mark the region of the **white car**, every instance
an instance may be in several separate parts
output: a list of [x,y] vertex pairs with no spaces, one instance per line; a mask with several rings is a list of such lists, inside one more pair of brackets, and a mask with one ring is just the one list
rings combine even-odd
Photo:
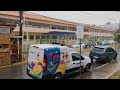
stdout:
[[[80,42],[76,42],[75,44],[74,42],[71,46],[71,48],[80,48]],[[83,43],[81,43],[81,48],[84,48],[85,46],[85,44]]]

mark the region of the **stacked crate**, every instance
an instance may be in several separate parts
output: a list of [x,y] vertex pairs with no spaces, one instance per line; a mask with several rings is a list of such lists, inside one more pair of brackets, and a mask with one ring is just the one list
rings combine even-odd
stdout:
[[[1,31],[0,35],[0,46],[1,44],[0,53],[0,66],[7,65],[11,63],[10,60],[10,47],[9,49],[10,45],[10,33],[2,33]],[[10,30],[8,29],[10,28],[6,29],[6,30]],[[0,29],[1,30],[1,27]]]

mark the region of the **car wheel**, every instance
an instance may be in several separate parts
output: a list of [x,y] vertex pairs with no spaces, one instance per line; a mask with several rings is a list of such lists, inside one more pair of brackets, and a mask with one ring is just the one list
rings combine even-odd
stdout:
[[58,73],[54,75],[54,79],[62,79],[62,74],[60,73]]
[[85,70],[86,71],[90,71],[91,67],[91,64],[90,63],[86,65]]
[[117,58],[117,53],[114,58],[115,61]]

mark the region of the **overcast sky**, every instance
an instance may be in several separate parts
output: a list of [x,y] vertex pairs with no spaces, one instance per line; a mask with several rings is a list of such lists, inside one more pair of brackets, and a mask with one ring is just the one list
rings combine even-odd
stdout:
[[52,17],[54,18],[66,20],[80,23],[91,24],[102,25],[106,23],[107,22],[109,22],[114,23],[119,22],[120,18],[120,12],[112,11],[30,11],[30,12],[46,16]]

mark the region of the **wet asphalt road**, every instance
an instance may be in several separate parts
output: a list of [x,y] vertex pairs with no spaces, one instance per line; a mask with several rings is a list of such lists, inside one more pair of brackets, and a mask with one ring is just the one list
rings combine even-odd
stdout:
[[[20,65],[10,66],[8,67],[0,68],[0,79],[33,79],[26,74],[26,69],[27,65],[25,64]],[[97,63],[99,62],[94,61],[92,66],[92,70],[93,69],[102,65],[104,64],[100,63]],[[65,79],[71,79],[79,75],[79,71],[78,73],[72,74],[66,77]],[[115,48],[118,53],[118,55],[117,59],[120,60],[120,46],[119,48]],[[89,52],[85,53],[84,53],[81,55],[89,56]],[[87,73],[83,73],[82,75],[86,74]]]

